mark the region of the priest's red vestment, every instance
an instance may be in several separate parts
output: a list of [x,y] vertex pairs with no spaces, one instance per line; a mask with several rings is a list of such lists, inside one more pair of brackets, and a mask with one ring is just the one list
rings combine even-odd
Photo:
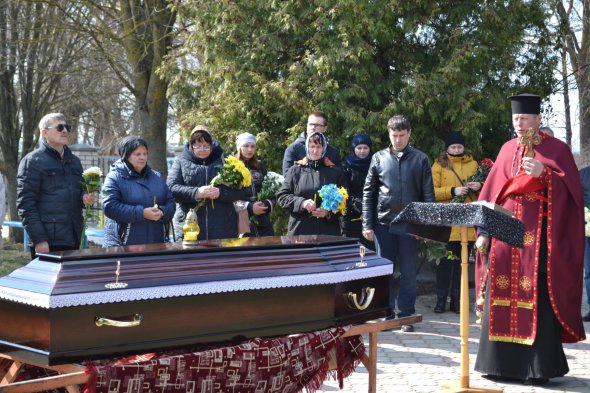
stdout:
[[[546,221],[547,267],[547,278],[550,302],[554,313],[561,326],[561,341],[569,343],[585,340],[585,333],[581,318],[584,240],[583,195],[578,171],[568,146],[559,140],[541,133],[542,142],[534,148],[535,156],[544,166],[543,174],[537,178],[528,175],[520,168],[525,146],[518,143],[518,139],[509,140],[502,148],[480,194],[479,200],[495,202],[512,211],[525,225],[524,248],[516,248],[492,238],[489,256],[489,286],[487,294],[490,300],[489,329],[489,340],[511,342],[530,345],[534,342],[537,329],[537,284],[542,227]],[[476,277],[483,277],[484,263],[482,256],[478,255],[476,265]],[[480,293],[480,280],[476,278],[476,293]]]

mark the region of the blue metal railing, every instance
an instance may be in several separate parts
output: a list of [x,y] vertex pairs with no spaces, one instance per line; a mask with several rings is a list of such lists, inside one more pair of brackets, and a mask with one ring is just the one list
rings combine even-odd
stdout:
[[[2,225],[3,226],[18,228],[23,229],[24,237],[23,241],[24,245],[23,247],[25,252],[29,252],[29,238],[27,233],[22,226],[22,222],[18,221],[4,221]],[[104,230],[97,228],[86,228],[86,234],[87,238],[90,237],[102,239],[104,236]]]

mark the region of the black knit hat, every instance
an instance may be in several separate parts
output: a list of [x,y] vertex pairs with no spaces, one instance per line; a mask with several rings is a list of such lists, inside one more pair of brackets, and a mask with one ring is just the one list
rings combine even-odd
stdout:
[[537,95],[525,93],[509,97],[511,104],[512,114],[532,114],[536,115],[540,114],[541,97]]
[[366,134],[361,132],[361,133],[356,134],[352,139],[352,147],[354,148],[360,144],[362,144],[366,145],[370,148],[372,148],[372,141],[369,135]]
[[118,151],[121,158],[125,160],[130,156],[132,152],[136,150],[139,146],[143,146],[148,150],[147,142],[140,137],[134,135],[130,135],[125,137],[119,141],[118,146]]
[[463,135],[459,132],[455,131],[451,131],[447,136],[445,140],[445,149],[454,144],[460,144],[465,147],[465,139]]

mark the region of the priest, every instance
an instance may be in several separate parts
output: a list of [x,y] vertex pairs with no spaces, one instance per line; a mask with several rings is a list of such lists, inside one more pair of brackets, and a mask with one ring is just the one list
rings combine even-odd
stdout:
[[517,379],[527,384],[542,385],[551,378],[564,376],[569,370],[562,344],[585,340],[585,335],[580,313],[582,292],[584,239],[583,196],[580,179],[570,148],[565,143],[541,131],[540,97],[532,94],[522,94],[511,97],[512,121],[517,137],[504,144],[479,196],[479,200],[497,203],[508,209],[524,223],[525,231],[522,248],[516,248],[490,237],[480,229],[476,243],[478,253],[476,265],[476,292],[485,304],[481,335],[475,370],[483,373],[490,379]]

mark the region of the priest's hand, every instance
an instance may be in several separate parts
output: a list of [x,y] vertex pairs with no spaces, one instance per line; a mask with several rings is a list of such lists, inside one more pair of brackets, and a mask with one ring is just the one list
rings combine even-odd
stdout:
[[544,168],[543,164],[539,161],[533,158],[529,157],[524,157],[523,159],[523,163],[522,165],[525,172],[527,174],[533,177],[539,177],[542,173],[544,169]]
[[484,235],[479,235],[475,243],[475,246],[478,252],[483,255],[487,254],[487,252],[489,245],[489,237]]

